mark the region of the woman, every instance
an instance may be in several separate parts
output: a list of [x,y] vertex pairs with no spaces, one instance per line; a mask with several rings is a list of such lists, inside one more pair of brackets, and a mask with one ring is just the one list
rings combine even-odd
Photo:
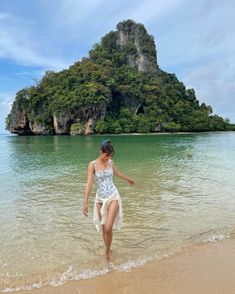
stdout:
[[88,216],[88,200],[89,194],[92,188],[93,182],[93,175],[94,175],[98,188],[96,194],[94,206],[94,212],[93,221],[98,231],[103,233],[103,238],[105,246],[105,259],[108,263],[110,260],[110,251],[112,239],[112,228],[121,229],[123,216],[122,209],[122,201],[118,191],[116,187],[113,182],[113,174],[127,181],[131,185],[136,183],[130,178],[122,174],[117,168],[111,158],[114,154],[114,149],[110,140],[104,140],[101,145],[99,157],[95,160],[90,162],[88,166],[88,171],[87,182],[85,190],[85,195],[83,212],[85,216]]

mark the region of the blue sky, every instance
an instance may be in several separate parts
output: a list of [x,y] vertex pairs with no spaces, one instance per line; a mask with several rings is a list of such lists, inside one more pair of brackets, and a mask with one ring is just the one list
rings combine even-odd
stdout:
[[102,36],[112,30],[116,30],[116,23],[130,18],[144,24],[149,33],[154,36],[157,48],[158,63],[163,70],[177,75],[187,88],[193,87],[200,102],[204,102],[212,106],[214,113],[229,118],[231,122],[235,123],[235,40],[234,36],[235,18],[235,3],[231,0],[218,1],[214,0],[144,0],[121,0],[117,1],[97,0],[82,1],[78,0],[39,0],[35,1],[27,0],[0,0],[0,133],[5,133],[5,117],[9,112],[16,93],[21,88],[33,85],[41,78],[46,70],[53,70],[58,71],[66,68],[82,57],[87,55],[93,44],[99,42]]

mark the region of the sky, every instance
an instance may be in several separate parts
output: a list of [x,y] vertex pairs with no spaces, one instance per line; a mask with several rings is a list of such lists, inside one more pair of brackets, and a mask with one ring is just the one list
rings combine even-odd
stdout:
[[213,113],[230,119],[230,122],[235,123],[235,40],[234,36],[235,20],[235,2],[231,0],[218,1],[214,0],[124,0],[91,0],[87,1],[79,0],[20,0],[0,0],[0,134],[9,133],[5,128],[5,119],[10,110],[17,91],[25,87],[35,85],[43,76],[46,70],[60,71],[67,68],[72,64],[87,55],[94,44],[100,42],[101,37],[112,30],[116,30],[116,25],[123,20],[132,19],[138,23],[144,24],[149,34],[153,35],[156,43],[158,63],[161,69],[170,73],[175,73],[179,80],[183,82],[186,88],[194,88],[199,101],[212,106]]

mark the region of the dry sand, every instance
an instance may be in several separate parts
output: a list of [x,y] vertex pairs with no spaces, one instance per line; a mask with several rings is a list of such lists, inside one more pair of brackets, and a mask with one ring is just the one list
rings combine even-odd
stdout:
[[111,272],[103,276],[100,276],[93,279],[76,281],[68,281],[65,285],[57,287],[50,286],[30,291],[22,291],[21,294],[100,294],[112,293],[113,294],[139,294],[137,293],[146,294],[230,294],[235,294],[235,239],[228,239],[214,243],[195,245],[189,247],[182,252],[174,256],[154,262],[147,263],[143,267],[134,269],[129,272]]

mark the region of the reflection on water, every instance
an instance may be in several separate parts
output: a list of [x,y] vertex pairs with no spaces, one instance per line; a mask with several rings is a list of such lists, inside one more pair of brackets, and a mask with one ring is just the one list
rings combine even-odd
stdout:
[[[103,136],[75,137],[66,136],[56,137],[35,137],[2,136],[0,140],[0,221],[1,234],[0,253],[0,288],[18,287],[51,281],[56,285],[67,279],[87,277],[106,272],[103,268],[103,245],[102,236],[98,234],[92,222],[95,188],[93,188],[89,201],[89,217],[85,218],[82,213],[83,198],[88,162],[99,156],[99,144],[103,140]],[[122,231],[114,232],[112,248],[114,261],[117,270],[124,269],[153,258],[159,258],[175,252],[189,244],[197,242],[212,242],[233,235],[232,230],[235,226],[235,185],[233,179],[235,172],[235,133],[213,133],[176,135],[110,136],[116,150],[114,161],[121,172],[135,179],[137,185],[131,186],[119,179],[114,178],[123,201],[124,223]]]

